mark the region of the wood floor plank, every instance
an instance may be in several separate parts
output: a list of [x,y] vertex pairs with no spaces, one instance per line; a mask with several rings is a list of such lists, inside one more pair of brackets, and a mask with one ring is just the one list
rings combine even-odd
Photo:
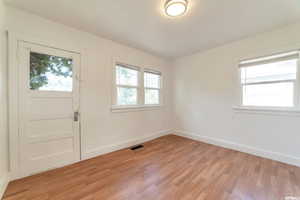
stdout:
[[283,200],[287,196],[300,197],[300,168],[247,154],[199,142],[173,135],[168,135],[143,144],[145,148],[135,151],[127,149],[122,150],[87,160],[75,164],[11,182],[4,195],[4,200],[131,200],[256,200]]

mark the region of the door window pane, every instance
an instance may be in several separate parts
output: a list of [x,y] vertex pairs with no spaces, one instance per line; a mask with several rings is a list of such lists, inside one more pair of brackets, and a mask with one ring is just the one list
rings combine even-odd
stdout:
[[72,81],[73,83],[72,74],[73,60],[69,58],[66,58],[44,54],[32,52],[30,54],[30,90],[49,91],[57,91],[72,92]]
[[161,103],[159,101],[159,95],[160,97],[159,92],[161,91],[154,89],[145,89],[145,104],[149,104],[147,105],[151,104],[152,105]]
[[266,84],[244,85],[243,88],[243,105],[250,106],[261,106],[282,107],[292,107],[294,104],[293,100],[294,98],[293,94],[294,92],[294,82],[286,82],[282,83],[272,83]]
[[136,105],[137,103],[137,88],[130,88],[122,87],[118,87],[117,90],[117,104],[120,105]]

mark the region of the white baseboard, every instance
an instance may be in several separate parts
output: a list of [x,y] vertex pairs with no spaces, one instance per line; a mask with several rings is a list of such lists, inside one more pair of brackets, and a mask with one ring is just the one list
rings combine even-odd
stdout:
[[105,146],[98,148],[96,148],[87,152],[83,154],[83,160],[84,160],[98,156],[116,151],[122,149],[126,148],[142,143],[155,139],[159,137],[174,133],[174,131],[172,130],[164,130],[166,131],[162,131],[150,134],[149,136],[143,137],[138,139],[130,140],[121,143],[110,145]]
[[0,198],[1,200],[7,187],[9,182],[9,174],[7,173],[1,177],[0,180]]
[[209,136],[203,136],[198,134],[180,130],[175,130],[177,131],[174,131],[176,135],[188,138],[206,143],[212,144],[218,146],[250,154],[265,158],[266,158],[277,161],[296,166],[300,167],[300,158],[295,157],[277,152],[267,151],[269,150],[260,149],[250,146],[236,143],[220,139],[208,137]]

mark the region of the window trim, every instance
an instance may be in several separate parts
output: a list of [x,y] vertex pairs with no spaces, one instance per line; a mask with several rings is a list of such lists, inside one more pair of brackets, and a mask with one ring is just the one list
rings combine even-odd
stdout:
[[[155,110],[159,109],[164,106],[163,105],[163,77],[162,72],[150,68],[137,66],[137,65],[126,64],[125,62],[113,61],[112,74],[112,88],[111,111],[114,112],[125,112],[138,111],[151,110]],[[118,105],[117,102],[117,89],[118,87],[122,87],[123,85],[118,85],[116,83],[116,66],[119,65],[126,67],[130,69],[138,70],[138,87],[124,85],[124,88],[125,87],[132,88],[136,88],[138,89],[137,94],[137,104],[133,105]],[[144,72],[149,72],[153,73],[160,74],[160,91],[159,104],[145,104],[145,96],[144,77]]]
[[[296,113],[300,112],[300,93],[299,88],[300,90],[300,50],[292,50],[288,51],[282,52],[271,54],[272,55],[261,56],[254,58],[247,59],[243,60],[239,60],[238,65],[238,77],[239,99],[238,106],[233,106],[233,109],[237,111],[248,111],[246,112],[252,111],[262,113],[273,113],[271,114],[285,113],[285,112],[289,113],[291,112]],[[294,84],[293,103],[295,104],[291,107],[269,106],[253,106],[243,105],[243,86],[246,85],[262,84],[279,83],[283,82],[293,82]],[[241,83],[242,79],[241,74],[243,69],[241,68],[254,66],[258,64],[269,63],[284,60],[291,59],[293,58],[297,58],[297,66],[296,79],[291,80],[275,81],[260,81],[262,82],[243,84]],[[279,55],[284,55],[281,60]],[[264,57],[267,60],[263,60]],[[260,60],[256,62],[255,60]]]

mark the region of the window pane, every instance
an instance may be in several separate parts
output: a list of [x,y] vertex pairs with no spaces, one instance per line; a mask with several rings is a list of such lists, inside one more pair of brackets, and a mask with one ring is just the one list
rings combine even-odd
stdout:
[[276,83],[266,84],[248,85],[244,85],[243,88],[243,105],[248,106],[259,106],[288,107],[292,107],[293,105],[294,82],[287,82],[285,83]]
[[246,83],[255,83],[260,82],[275,81],[290,80],[294,80],[296,79],[297,69],[297,59],[291,59],[293,60],[282,61],[271,63],[254,66],[242,68],[241,71],[241,80],[243,84]]
[[145,104],[159,104],[159,98],[160,94],[159,96],[160,91],[155,89],[145,89]]
[[119,85],[137,86],[138,86],[138,71],[133,69],[128,68],[117,65],[116,70],[116,84]]
[[161,77],[160,75],[147,72],[145,72],[144,75],[144,87],[149,88],[160,88],[160,77]]
[[48,55],[32,52],[30,54],[30,90],[51,91],[59,91],[72,92],[72,66],[73,64],[72,59]]
[[120,105],[133,105],[137,104],[137,90],[138,89],[134,88],[118,87],[117,90],[117,104]]

